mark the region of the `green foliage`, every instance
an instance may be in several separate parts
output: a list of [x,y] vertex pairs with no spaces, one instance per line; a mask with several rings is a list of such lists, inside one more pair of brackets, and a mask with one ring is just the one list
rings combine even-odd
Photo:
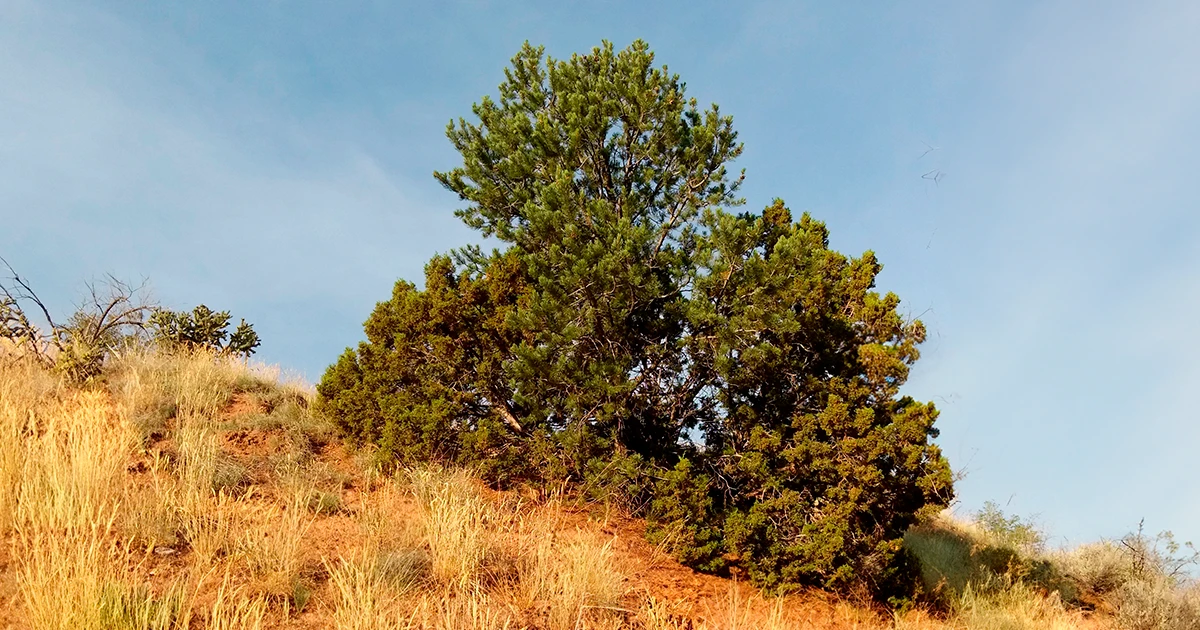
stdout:
[[55,357],[54,369],[70,381],[81,383],[91,380],[99,376],[103,372],[104,359],[110,348],[102,346],[93,346],[84,343],[72,336]]
[[610,44],[567,60],[551,60],[527,43],[514,59],[496,100],[485,97],[473,110],[479,122],[451,122],[447,135],[464,160],[462,166],[434,176],[466,204],[457,216],[504,247],[489,254],[470,246],[430,261],[423,290],[400,280],[389,300],[378,304],[365,325],[367,339],[330,366],[318,387],[320,408],[354,440],[378,445],[382,453],[401,462],[429,460],[477,466],[493,481],[573,481],[585,489],[623,496],[627,505],[649,517],[654,532],[690,565],[716,571],[735,560],[758,584],[776,591],[807,585],[885,591],[902,569],[900,537],[919,514],[941,508],[952,496],[950,469],[934,444],[936,408],[899,394],[926,334],[923,326],[898,314],[899,298],[872,290],[881,266],[870,251],[854,259],[829,249],[827,228],[806,214],[797,221],[778,199],[760,213],[731,213],[742,177],[731,177],[727,165],[743,151],[729,118],[686,97],[679,77],[655,66],[647,45],[639,41],[617,53]]
[[[378,304],[366,325],[367,341],[356,351],[348,350],[326,373],[318,387],[322,408],[347,435],[360,442],[372,442],[400,461],[434,461],[467,463],[476,459],[505,458],[508,447],[523,435],[532,440],[537,427],[503,428],[504,419],[511,417],[512,404],[495,349],[511,346],[515,340],[505,321],[523,292],[524,282],[516,256],[494,258],[486,278],[456,272],[449,258],[437,257],[427,265],[424,291],[406,282],[397,282],[391,300]],[[479,457],[460,458],[467,443]],[[509,465],[522,466],[518,460]]]
[[712,486],[712,479],[706,474],[696,472],[690,460],[684,458],[662,476],[655,488],[648,514],[651,525],[649,538],[652,543],[668,543],[681,562],[705,571],[719,571],[726,568],[728,561],[722,554],[726,548],[720,515],[714,507],[714,500],[709,490]]
[[1044,543],[1044,535],[1031,523],[1024,520],[1017,515],[1006,515],[995,502],[989,501],[984,504],[982,509],[975,514],[975,521],[991,538],[1000,543],[1019,549],[1037,552],[1042,550]]
[[150,316],[147,322],[155,340],[170,349],[208,350],[246,356],[252,355],[261,341],[251,325],[242,320],[232,333],[227,332],[231,314],[227,311],[214,311],[202,304],[195,307],[191,312],[156,309]]

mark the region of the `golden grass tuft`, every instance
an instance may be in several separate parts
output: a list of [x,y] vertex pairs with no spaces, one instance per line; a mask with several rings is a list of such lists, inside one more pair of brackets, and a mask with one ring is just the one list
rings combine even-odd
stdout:
[[42,413],[31,413],[21,431],[22,437],[7,447],[20,450],[21,466],[16,491],[16,510],[10,510],[10,524],[25,527],[56,529],[84,529],[101,520],[122,495],[126,462],[136,439],[128,424],[108,406],[102,394],[95,392],[82,392],[43,408]]
[[238,554],[266,594],[275,597],[291,597],[297,590],[303,565],[303,548],[304,538],[313,522],[306,509],[305,497],[297,494],[290,503],[281,509],[275,506],[258,507],[254,525],[247,528],[241,539]]
[[566,630],[577,627],[585,620],[612,617],[611,613],[623,611],[621,605],[626,592],[624,577],[617,570],[611,541],[602,543],[581,532],[576,532],[562,540],[551,530],[536,535],[529,543],[519,572],[519,585],[526,602],[545,607],[548,627],[554,630]]
[[693,630],[694,626],[691,620],[677,613],[669,603],[650,595],[643,603],[637,614],[637,623],[645,630]]
[[232,550],[236,541],[235,534],[236,529],[241,523],[239,507],[234,497],[227,493],[222,492],[208,497],[189,495],[180,508],[182,530],[184,539],[188,544],[197,562],[203,565],[209,565]]
[[246,595],[243,589],[232,584],[231,577],[227,571],[217,591],[215,600],[205,615],[207,630],[261,630],[267,617],[268,605],[266,598]]
[[150,630],[187,629],[190,621],[190,595],[183,583],[174,583],[163,593],[156,596],[148,588],[131,582],[127,565],[132,561],[111,538],[110,522],[96,522],[90,527],[67,534],[40,529],[20,533],[20,538],[25,554],[18,570],[18,582],[23,603],[32,627],[49,630],[109,630],[113,628],[127,628],[131,630]]
[[367,548],[361,548],[356,551],[346,555],[333,562],[326,561],[326,566],[335,594],[333,625],[338,630],[390,630],[408,627],[408,621],[401,613],[399,603],[403,585],[393,581],[386,571],[381,571],[379,553]]
[[440,630],[504,630],[517,627],[519,618],[516,610],[497,601],[496,597],[479,588],[465,590],[451,590],[426,592],[408,603],[413,609],[404,621],[405,628],[424,628]]
[[16,525],[19,498],[25,481],[27,458],[25,443],[27,437],[35,435],[49,407],[54,405],[62,393],[63,387],[60,381],[30,358],[10,355],[0,351],[0,442],[3,446],[0,450],[0,536]]
[[178,482],[171,474],[168,464],[162,454],[155,454],[149,460],[144,479],[136,481],[127,481],[118,518],[118,526],[123,537],[142,548],[152,550],[160,545],[173,546],[178,543],[183,523],[180,507],[181,495]]
[[465,590],[479,585],[484,578],[484,570],[490,558],[494,556],[498,519],[491,506],[481,495],[476,481],[466,471],[447,471],[431,468],[409,471],[408,478],[419,506],[423,538],[429,554],[430,570],[434,579],[443,584]]
[[978,593],[969,585],[954,604],[954,620],[970,630],[1069,630],[1081,627],[1083,622],[1080,613],[1068,611],[1056,596],[1043,596],[1020,582],[1008,588],[987,593]]

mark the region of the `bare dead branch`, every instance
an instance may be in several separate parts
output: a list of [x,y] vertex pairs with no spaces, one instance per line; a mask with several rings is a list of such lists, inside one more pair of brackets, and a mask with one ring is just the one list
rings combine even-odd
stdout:
[[39,309],[42,313],[50,329],[54,334],[56,343],[61,347],[61,341],[58,337],[56,332],[59,328],[55,323],[48,309],[44,303],[24,278],[20,276],[6,259],[0,256],[0,263],[3,263],[10,273],[10,280],[16,283],[20,288],[17,294],[11,293],[6,286],[4,291],[14,302],[18,302],[22,300],[33,302]]

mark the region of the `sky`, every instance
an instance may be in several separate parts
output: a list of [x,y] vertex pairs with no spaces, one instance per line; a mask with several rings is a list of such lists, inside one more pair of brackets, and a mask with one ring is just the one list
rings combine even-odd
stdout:
[[87,281],[108,272],[127,279],[147,278],[161,303],[179,310],[203,303],[251,321],[264,340],[257,357],[315,380],[342,350],[363,338],[361,324],[398,278],[419,282],[425,260],[478,238],[452,215],[460,202],[431,176],[460,163],[444,134],[447,122],[496,89],[508,61],[526,39],[560,58],[610,40],[620,48],[640,37],[687,83],[689,94],[732,115],[744,146],[745,196],[750,209],[777,198],[828,223],[833,247],[851,255],[873,249],[885,266],[878,288],[900,294],[907,314],[921,317],[931,331],[906,390],[941,408],[939,443],[960,475],[957,512],[967,516],[989,500],[1042,526],[1055,546],[1121,536],[1145,519],[1146,529],[1200,542],[1200,415],[1193,394],[1200,377],[1200,225],[1196,171],[1200,163],[1200,2],[947,2],[873,3],[779,2],[572,3],[550,2],[179,2],[125,3],[0,0],[0,251],[59,313],[69,313]]

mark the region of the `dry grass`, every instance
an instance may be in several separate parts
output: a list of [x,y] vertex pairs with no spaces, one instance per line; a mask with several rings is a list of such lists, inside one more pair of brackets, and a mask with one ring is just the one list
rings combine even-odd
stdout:
[[785,619],[782,599],[776,599],[764,616],[751,599],[745,599],[740,596],[737,587],[732,587],[726,601],[725,609],[721,615],[714,619],[713,629],[730,630],[780,630],[794,626]]
[[943,630],[947,628],[941,622],[924,617],[920,626],[907,619],[898,619],[891,624],[869,610],[842,604],[816,611],[797,606],[795,599],[765,597],[744,586],[731,582],[725,595],[707,602],[705,613],[698,619],[682,613],[679,606],[673,602],[655,597],[645,598],[633,619],[635,626],[648,630],[788,630],[798,628],[826,630],[830,629],[881,630],[885,628],[902,627],[911,630]]
[[335,594],[333,625],[338,630],[388,630],[408,627],[406,618],[402,616],[399,604],[399,596],[403,586],[392,581],[386,571],[381,571],[378,553],[368,549],[360,549],[339,559],[334,563],[326,563]]
[[1051,556],[1052,561],[1067,575],[1071,577],[1082,591],[1102,595],[1114,592],[1133,579],[1135,573],[1133,563],[1128,553],[1120,547],[1118,543],[1103,541],[1096,543],[1082,545],[1072,550],[1055,552]]
[[303,464],[297,462],[292,454],[288,454],[283,461],[274,466],[280,493],[283,498],[299,499],[304,508],[316,514],[332,514],[343,510],[339,491],[347,481],[343,474],[319,462]]
[[233,549],[236,541],[235,531],[240,524],[240,507],[234,497],[223,492],[209,497],[190,497],[180,507],[182,533],[198,563],[202,565],[210,565]]
[[694,627],[690,620],[675,612],[670,604],[654,597],[648,597],[638,612],[637,622],[645,630],[690,630]]
[[610,541],[604,544],[579,531],[562,541],[552,531],[535,537],[525,554],[519,575],[519,584],[526,601],[546,607],[547,627],[557,630],[566,630],[577,627],[584,618],[596,618],[611,617],[613,612],[619,612],[626,592],[623,577],[616,569]]
[[418,521],[432,579],[446,590],[436,606],[418,602],[423,618],[444,620],[465,617],[486,628],[512,623],[512,614],[486,616],[480,602],[503,601],[505,607],[526,610],[543,621],[538,625],[555,630],[602,625],[627,612],[622,606],[627,590],[609,541],[604,542],[582,531],[562,531],[562,525],[554,520],[551,512],[533,510],[518,501],[498,502],[485,497],[478,481],[466,472],[428,468],[409,471],[406,477],[420,509]]
[[[976,630],[1043,628],[1125,628],[1129,630],[1165,630],[1200,627],[1200,607],[1190,613],[1178,588],[1162,584],[1155,586],[1135,577],[1134,565],[1126,549],[1113,542],[1094,543],[1067,550],[1043,551],[1038,545],[1015,545],[1011,540],[975,523],[959,521],[944,515],[913,530],[906,536],[905,545],[919,558],[926,587],[949,613],[946,622],[957,628]],[[900,628],[929,628],[933,621],[919,617],[917,621],[901,618],[895,625]],[[1083,613],[1084,608],[1099,610],[1091,617]],[[1032,531],[1022,524],[1024,535]]]
[[468,591],[453,590],[426,592],[409,603],[413,610],[405,620],[405,627],[444,630],[504,630],[517,627],[519,616],[514,608],[505,605],[496,597],[481,589],[476,588]]
[[15,490],[16,510],[10,510],[10,526],[73,530],[86,528],[103,519],[123,493],[125,467],[129,452],[135,443],[135,436],[129,425],[107,405],[102,393],[84,392],[45,406],[37,412],[29,413],[20,431],[22,435],[10,447],[20,451],[21,466]]
[[18,571],[18,580],[23,603],[32,626],[36,628],[70,630],[108,630],[113,628],[146,629],[187,629],[190,618],[190,602],[187,587],[180,583],[173,584],[157,597],[146,588],[131,581],[127,567],[132,559],[121,552],[110,535],[109,521],[67,535],[40,529],[20,533],[20,541],[26,553]]
[[149,459],[144,479],[127,481],[118,521],[119,530],[124,538],[145,549],[152,550],[160,545],[173,546],[179,542],[184,521],[182,517],[179,484],[172,475],[167,460],[160,454],[156,454]]
[[240,541],[239,555],[266,594],[277,597],[292,597],[300,586],[300,577],[303,561],[303,540],[313,522],[306,509],[305,497],[298,495],[282,509],[272,505],[259,507],[254,526],[247,528]]
[[233,585],[230,574],[226,573],[218,589],[213,603],[205,616],[207,630],[259,630],[264,626],[269,604],[265,598],[246,595],[240,587]]
[[175,434],[179,458],[179,476],[186,492],[199,496],[235,490],[246,481],[246,471],[239,465],[222,454],[217,438],[217,430],[212,427],[212,419],[185,413],[179,420],[179,427]]
[[0,536],[9,530],[16,524],[20,493],[25,482],[27,455],[23,445],[27,436],[34,435],[49,406],[53,405],[61,395],[63,387],[59,381],[31,359],[0,354],[0,444],[5,445],[0,450]]
[[1114,598],[1117,608],[1116,618],[1121,627],[1130,630],[1193,630],[1200,627],[1200,586],[1194,584],[1183,588],[1166,580],[1158,579],[1141,579],[1128,581],[1116,592]]
[[440,583],[463,590],[480,585],[487,563],[496,556],[497,548],[497,527],[499,520],[492,507],[481,495],[476,481],[464,471],[449,472],[432,468],[409,471],[408,479],[421,511],[420,520],[424,542],[428,550],[431,575]]
[[1083,623],[1080,613],[1068,611],[1056,596],[1045,597],[1020,583],[1009,588],[986,594],[979,594],[968,587],[955,604],[954,617],[962,626],[970,630],[1068,630],[1081,627]]

